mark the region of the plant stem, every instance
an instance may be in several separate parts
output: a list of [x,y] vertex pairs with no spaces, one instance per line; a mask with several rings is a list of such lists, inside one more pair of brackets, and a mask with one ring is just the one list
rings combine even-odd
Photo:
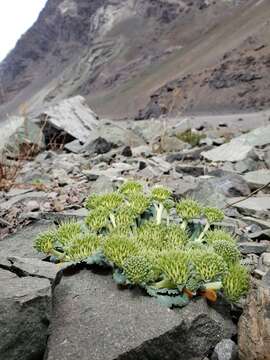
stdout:
[[158,289],[168,288],[166,289],[174,289],[176,288],[175,284],[173,284],[170,280],[166,279],[164,279],[158,282],[151,286]]
[[111,222],[113,227],[116,228],[115,216],[111,213],[109,216]]
[[186,230],[187,224],[188,224],[186,220],[183,220],[181,224],[181,226],[182,230]]
[[157,223],[158,225],[161,224],[162,216],[164,208],[164,205],[161,203],[160,203],[157,210]]
[[220,290],[222,288],[222,284],[221,281],[217,281],[219,282],[214,282],[205,284],[203,288],[205,289],[203,290],[209,290],[207,289],[216,290]]
[[202,231],[200,235],[195,241],[198,242],[202,242],[205,235],[208,230],[209,230],[210,226],[209,222],[207,222],[205,226],[203,231]]

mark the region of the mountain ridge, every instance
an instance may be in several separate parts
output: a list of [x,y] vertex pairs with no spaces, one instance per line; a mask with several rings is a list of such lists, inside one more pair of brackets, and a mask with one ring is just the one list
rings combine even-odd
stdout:
[[[270,106],[270,99],[263,95],[270,83],[267,73],[268,66],[264,66],[262,79],[256,78],[247,82],[230,86],[231,94],[214,88],[211,92],[212,73],[216,74],[226,61],[238,62],[237,69],[227,70],[229,78],[236,72],[240,73],[245,66],[242,60],[250,50],[250,41],[254,49],[263,46],[264,63],[268,64],[269,46],[268,33],[270,34],[268,19],[270,15],[270,5],[265,1],[222,1],[218,2],[202,0],[193,1],[163,0],[96,0],[90,2],[86,0],[48,0],[38,19],[31,29],[19,40],[15,48],[0,65],[0,115],[15,112],[22,103],[31,111],[45,104],[78,94],[83,95],[94,110],[103,116],[119,118],[134,117],[140,109],[147,113],[153,106],[158,108],[157,115],[161,114],[164,101],[167,109],[166,113],[226,111],[259,110]],[[171,100],[171,94],[159,94],[161,88],[170,86],[173,81],[180,82],[180,90],[184,93],[182,97]],[[243,104],[238,93],[247,91],[251,94],[247,104]],[[262,60],[255,58],[254,74],[261,73],[259,66]],[[156,102],[149,101],[150,96],[157,96]],[[209,86],[201,89],[199,85],[206,82]],[[251,95],[254,91],[258,93],[257,100]],[[248,85],[256,83],[256,90]],[[209,96],[217,99],[209,102]],[[233,98],[236,102],[230,107]],[[176,106],[172,106],[173,101],[177,102]],[[183,77],[185,83],[182,88]]]

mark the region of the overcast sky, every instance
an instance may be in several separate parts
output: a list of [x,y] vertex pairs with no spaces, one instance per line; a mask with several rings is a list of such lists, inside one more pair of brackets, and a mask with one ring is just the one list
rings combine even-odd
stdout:
[[46,2],[46,0],[0,0],[0,61],[4,59],[8,52],[15,46],[16,42],[20,37],[35,21]]

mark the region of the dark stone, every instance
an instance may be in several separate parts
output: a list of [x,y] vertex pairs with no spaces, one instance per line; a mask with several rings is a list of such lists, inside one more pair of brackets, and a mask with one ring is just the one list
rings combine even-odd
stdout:
[[244,243],[239,243],[239,248],[242,254],[255,254],[259,255],[267,251],[268,247],[268,245],[263,243],[247,242],[242,242]]
[[196,177],[204,175],[205,170],[204,167],[201,167],[189,165],[179,165],[175,167],[176,172],[186,174],[191,175]]
[[122,151],[121,155],[122,155],[126,157],[132,157],[133,153],[132,155],[132,151],[130,147],[131,146],[126,146]]
[[220,89],[229,88],[236,86],[242,83],[245,83],[254,81],[258,80],[262,78],[262,75],[254,73],[253,74],[248,72],[246,73],[238,72],[240,73],[228,73],[228,74],[223,71],[223,69],[219,69],[214,72],[212,79],[209,80],[209,84],[210,88]]
[[97,180],[99,177],[99,175],[92,173],[86,173],[85,176],[86,176],[88,180],[92,182]]
[[113,148],[113,144],[105,139],[101,137],[99,137],[84,146],[83,150],[88,153],[91,154],[103,154],[107,153]]
[[139,170],[142,170],[146,168],[147,167],[147,163],[143,161],[140,161],[139,164]]
[[159,104],[154,96],[153,95],[149,103],[145,109],[141,110],[139,110],[138,114],[135,118],[135,120],[145,120],[153,118],[158,118],[162,115],[166,114],[167,113],[167,109],[163,107]]
[[41,279],[29,277],[20,278],[8,271],[0,270],[0,355],[2,360],[33,360],[42,359],[45,350],[48,333],[48,329],[51,313],[51,289],[50,282],[46,279]]
[[201,157],[201,153],[208,150],[212,149],[212,146],[210,146],[206,145],[201,147],[192,149],[190,150],[178,152],[170,154],[166,157],[166,161],[172,163],[176,161],[191,160],[191,161],[195,160],[199,160]]
[[204,299],[192,302],[184,308],[176,311],[170,310],[158,304],[155,299],[142,294],[140,290],[119,290],[109,275],[96,274],[85,270],[74,276],[62,278],[62,282],[56,287],[54,295],[54,310],[47,350],[46,360],[87,360],[91,359],[100,360],[147,360],[151,359],[160,360],[196,360],[200,359],[223,338],[231,338],[234,325],[208,306]]

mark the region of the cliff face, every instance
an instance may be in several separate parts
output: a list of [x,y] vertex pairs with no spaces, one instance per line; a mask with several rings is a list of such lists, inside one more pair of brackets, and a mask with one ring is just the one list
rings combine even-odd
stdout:
[[[207,83],[207,87],[214,89],[220,74],[220,68],[224,62],[224,53],[228,56],[227,61],[236,63],[231,68],[241,73],[243,66],[242,56],[246,56],[247,39],[254,43],[254,48],[264,45],[264,56],[268,56],[269,38],[262,36],[262,28],[268,31],[269,25],[270,5],[268,0],[263,1],[245,0],[240,1],[177,0],[48,0],[36,23],[18,42],[15,48],[0,65],[0,115],[15,111],[24,103],[30,111],[46,103],[77,94],[85,96],[90,105],[100,114],[112,117],[134,116],[139,109],[145,107],[151,95],[158,95],[158,103],[167,101],[166,108],[170,107],[171,101],[177,101],[171,110],[207,109],[211,106],[226,109],[230,104],[218,97],[212,104],[207,98],[211,91],[200,91],[201,85]],[[163,91],[172,81],[176,81],[185,91],[182,99],[171,100],[171,91]],[[268,85],[267,70],[262,73],[254,64],[253,73],[262,77],[255,79],[261,90]],[[235,108],[246,108],[235,100]],[[231,78],[230,68],[224,76]],[[264,105],[268,104],[267,98]]]

